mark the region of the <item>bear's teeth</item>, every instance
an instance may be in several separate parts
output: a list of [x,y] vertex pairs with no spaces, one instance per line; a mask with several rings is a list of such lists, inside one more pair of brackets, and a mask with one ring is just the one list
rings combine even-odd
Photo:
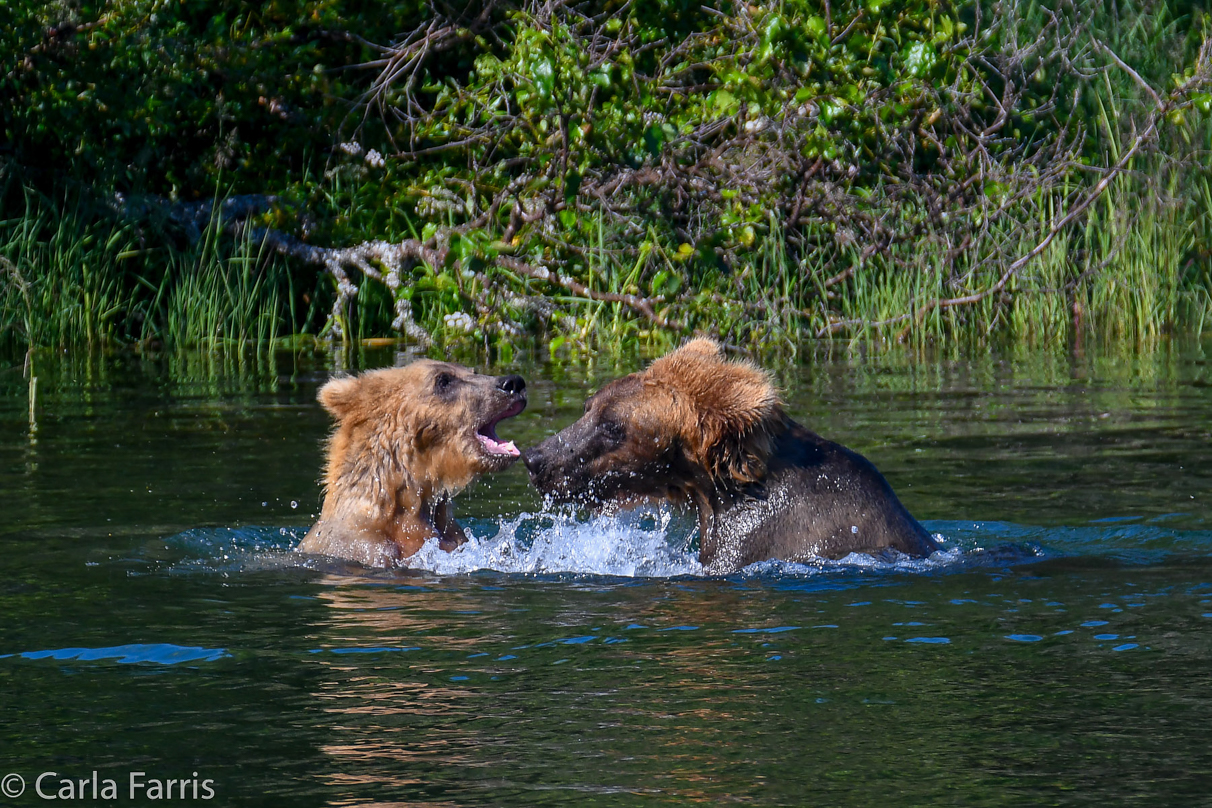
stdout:
[[520,452],[512,441],[501,442],[482,434],[477,434],[477,437],[487,452],[495,455],[520,456]]

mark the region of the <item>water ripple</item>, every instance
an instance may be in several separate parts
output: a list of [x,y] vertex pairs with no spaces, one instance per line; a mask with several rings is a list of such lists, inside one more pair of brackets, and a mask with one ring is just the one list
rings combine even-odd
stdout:
[[84,661],[112,661],[122,664],[150,663],[162,665],[173,665],[190,662],[213,661],[232,656],[224,649],[162,644],[134,644],[97,648],[68,648],[25,652],[3,655],[0,659],[16,657],[32,660],[52,659],[59,661],[73,660]]

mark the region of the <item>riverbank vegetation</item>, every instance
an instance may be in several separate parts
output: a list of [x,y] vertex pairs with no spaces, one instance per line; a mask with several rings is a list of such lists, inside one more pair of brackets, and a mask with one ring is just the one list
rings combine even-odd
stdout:
[[787,0],[781,4],[440,2],[366,6],[346,0],[283,0],[254,7],[225,0],[96,0],[74,4],[11,4],[0,9],[0,50],[16,57],[0,67],[0,339],[5,349],[126,343],[200,346],[399,336],[422,347],[473,343],[500,348],[539,338],[552,346],[665,346],[691,333],[711,333],[744,350],[791,349],[815,338],[923,344],[1142,342],[1212,326],[1212,17],[1192,1],[1152,0],[1114,4]]

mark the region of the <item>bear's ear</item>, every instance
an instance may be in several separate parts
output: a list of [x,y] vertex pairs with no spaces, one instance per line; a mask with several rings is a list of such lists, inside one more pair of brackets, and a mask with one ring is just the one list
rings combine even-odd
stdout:
[[707,470],[713,478],[722,483],[746,483],[761,479],[765,474],[767,460],[772,450],[773,436],[782,426],[784,417],[777,392],[765,372],[747,362],[726,360],[714,341],[699,338],[655,362],[646,373],[650,380],[669,387],[689,401],[695,413],[694,421],[683,425],[682,436],[689,458]]
[[332,379],[322,386],[319,391],[317,397],[322,406],[333,416],[339,420],[345,419],[354,408],[359,398],[361,383],[359,378],[350,376]]
[[708,384],[704,385],[696,401],[701,442],[699,461],[717,480],[742,484],[758,481],[766,475],[766,463],[773,449],[773,437],[782,425],[783,417],[777,392],[764,372],[746,363],[724,361],[718,363]]

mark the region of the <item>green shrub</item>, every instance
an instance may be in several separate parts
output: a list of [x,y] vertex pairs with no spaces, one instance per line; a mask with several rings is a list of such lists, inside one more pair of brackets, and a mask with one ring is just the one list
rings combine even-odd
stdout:
[[[1,156],[18,185],[54,200],[55,221],[83,228],[78,249],[10,189],[1,203],[9,221],[34,216],[1,252],[32,288],[86,288],[65,269],[105,230],[107,257],[90,263],[110,280],[88,293],[54,295],[28,311],[95,307],[76,329],[9,325],[34,342],[199,334],[182,316],[195,296],[229,301],[204,332],[242,340],[310,328],[328,334],[373,335],[414,322],[439,341],[509,341],[524,332],[571,342],[660,340],[698,329],[750,346],[793,345],[806,335],[1065,338],[1094,323],[1139,337],[1201,320],[1207,310],[1211,226],[1207,204],[1212,94],[1194,84],[1108,199],[1127,207],[1076,222],[1000,295],[904,321],[922,302],[986,290],[1078,201],[1124,148],[1155,104],[1141,80],[1164,94],[1191,77],[1209,25],[1206,10],[1185,0],[1157,0],[1087,8],[900,0],[705,5],[687,0],[561,4],[483,0],[461,4],[283,0],[252,5],[224,0],[97,0],[0,6],[0,50],[18,58],[0,72]],[[437,258],[394,268],[365,264],[344,284],[318,264],[281,263],[249,234],[182,245],[198,235],[163,213],[178,205],[233,194],[273,194],[275,202],[250,224],[324,247],[415,239]],[[163,294],[145,298],[138,277],[158,289],[183,266],[176,254],[192,250],[209,256]],[[161,223],[123,221],[114,191],[161,211]],[[231,282],[215,266],[247,267],[253,254],[280,279]],[[137,232],[142,273],[129,272],[127,243]],[[1110,312],[1141,300],[1138,319],[1073,312]],[[247,295],[278,320],[271,325],[235,299]],[[313,321],[336,294],[327,326]]]

